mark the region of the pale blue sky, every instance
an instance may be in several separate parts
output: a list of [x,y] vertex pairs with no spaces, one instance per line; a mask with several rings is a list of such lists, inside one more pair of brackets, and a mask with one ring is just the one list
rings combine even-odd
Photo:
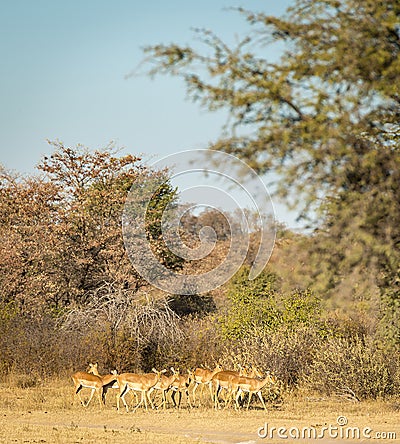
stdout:
[[[23,172],[32,172],[42,156],[52,151],[45,139],[59,140],[70,146],[81,143],[93,149],[103,147],[113,140],[125,151],[151,158],[189,149],[206,147],[208,142],[217,138],[225,119],[222,114],[210,114],[185,98],[185,86],[179,79],[164,76],[151,80],[145,76],[125,78],[143,58],[142,47],[149,44],[166,43],[194,44],[193,26],[210,28],[229,42],[248,31],[249,27],[238,12],[223,10],[233,6],[240,6],[273,14],[283,13],[292,0],[204,0],[200,1],[178,0],[149,0],[145,1],[127,0],[0,0],[0,99],[0,127],[1,131],[0,162],[7,168]],[[287,212],[279,202],[274,201],[278,218],[295,227],[294,215]]]

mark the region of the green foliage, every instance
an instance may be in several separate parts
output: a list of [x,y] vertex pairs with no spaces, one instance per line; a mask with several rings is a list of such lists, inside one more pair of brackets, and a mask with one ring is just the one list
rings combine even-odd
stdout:
[[288,330],[294,330],[299,327],[300,323],[303,326],[309,326],[314,325],[320,322],[320,300],[308,289],[303,291],[297,290],[289,294],[283,298],[282,323]]
[[243,267],[235,276],[228,287],[227,296],[229,303],[226,315],[221,318],[221,327],[223,335],[228,339],[244,339],[251,336],[262,335],[266,332],[272,332],[280,329],[289,332],[299,328],[320,323],[320,303],[310,290],[298,290],[284,295],[277,290],[276,275],[265,272],[252,281],[248,280],[248,267]]
[[[259,34],[250,34],[231,48],[210,31],[198,30],[199,37],[205,46],[205,54],[194,49],[173,44],[148,47],[145,51],[154,64],[150,74],[166,73],[181,76],[186,83],[189,95],[211,110],[226,108],[230,111],[232,129],[249,127],[253,136],[232,137],[218,141],[213,146],[244,158],[260,171],[275,168],[282,176],[279,193],[284,196],[293,185],[300,193],[297,197],[308,204],[315,203],[321,196],[321,190],[339,189],[346,167],[358,159],[356,142],[362,130],[371,130],[371,120],[379,112],[381,123],[395,121],[395,111],[398,105],[389,101],[398,97],[398,57],[400,50],[398,43],[398,24],[399,10],[397,2],[392,0],[383,4],[351,0],[344,2],[298,1],[282,18],[239,9],[247,21],[258,30]],[[279,63],[272,63],[263,57],[263,47],[278,42],[283,49]],[[195,71],[205,68],[208,75],[200,76]]]
[[167,234],[163,229],[163,221],[165,225],[168,221],[168,216],[173,214],[177,193],[177,189],[172,187],[166,175],[165,180],[157,189],[149,201],[146,213],[146,230],[147,238],[153,246],[152,250],[157,255],[160,262],[170,269],[177,269],[182,267],[184,260],[173,253],[165,243],[164,239]]
[[227,297],[230,304],[227,315],[221,319],[221,326],[223,334],[227,338],[236,339],[243,338],[254,333],[254,329],[273,329],[280,321],[280,315],[274,295],[274,283],[275,277],[268,274],[262,274],[252,281],[247,280],[249,271],[247,267],[243,267],[235,276],[229,286]]

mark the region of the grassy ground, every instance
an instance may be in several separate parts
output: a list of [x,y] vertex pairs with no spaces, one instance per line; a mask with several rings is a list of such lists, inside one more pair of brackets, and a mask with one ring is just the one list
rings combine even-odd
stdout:
[[[180,410],[170,408],[164,411],[145,411],[140,409],[133,413],[117,413],[115,406],[115,392],[110,390],[105,408],[100,412],[98,404],[94,402],[86,409],[80,405],[76,399],[73,403],[72,386],[67,380],[58,380],[31,387],[21,388],[25,384],[15,381],[0,384],[0,443],[138,443],[180,444],[205,442],[225,444],[232,443],[281,443],[287,441],[310,442],[289,437],[304,427],[315,427],[320,435],[323,427],[337,427],[338,431],[346,432],[346,428],[356,427],[361,430],[366,427],[372,429],[369,433],[370,438],[349,439],[329,437],[328,429],[325,434],[325,439],[319,439],[313,442],[380,442],[391,443],[400,442],[400,398],[384,401],[352,403],[343,400],[310,398],[305,395],[285,399],[283,404],[279,407],[270,406],[268,413],[260,409],[256,403],[249,411],[222,410],[216,411],[209,407],[198,407],[191,410],[185,406]],[[277,437],[277,430],[280,426],[285,428],[286,439]],[[340,427],[337,423],[339,417],[346,417],[347,425]],[[385,439],[378,439],[377,432],[385,434]],[[258,434],[265,435],[268,427],[268,437],[262,439]],[[395,432],[397,439],[392,436],[388,436],[388,432]]]

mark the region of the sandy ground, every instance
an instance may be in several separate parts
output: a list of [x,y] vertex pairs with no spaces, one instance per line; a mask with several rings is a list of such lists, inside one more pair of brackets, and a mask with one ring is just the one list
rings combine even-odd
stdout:
[[[349,442],[373,442],[400,443],[400,412],[386,413],[362,408],[362,403],[356,405],[328,403],[325,410],[323,405],[316,405],[314,412],[307,404],[301,416],[296,407],[292,409],[290,405],[278,411],[265,412],[261,410],[237,411],[215,411],[211,409],[175,410],[121,413],[111,408],[100,412],[94,405],[86,409],[78,407],[72,410],[42,410],[12,411],[8,409],[0,409],[0,443],[7,443],[122,443],[172,443],[177,444],[196,443],[241,444],[296,442],[344,443]],[[296,436],[297,430],[301,433],[303,427],[315,427],[319,435],[323,434],[321,428],[326,427],[324,439],[302,439]],[[338,426],[338,417],[347,419],[347,424]],[[360,430],[360,438],[354,439],[353,428]],[[346,433],[350,433],[350,439],[346,439]],[[279,427],[284,427],[280,432],[278,437]],[[388,433],[397,433],[395,437]],[[364,428],[366,434],[363,438]]]
[[134,412],[117,412],[115,404],[115,393],[111,393],[107,399],[107,405],[101,410],[95,401],[86,409],[74,398],[72,388],[62,380],[30,388],[23,389],[0,383],[0,443],[49,443],[53,444],[88,443],[187,444],[197,443],[238,444],[279,443],[290,442],[353,443],[400,443],[400,398],[383,401],[374,401],[353,403],[336,399],[310,398],[304,395],[285,399],[279,407],[270,405],[267,412],[255,404],[248,410],[215,410],[209,407],[197,407],[191,410],[184,404],[182,409],[148,410],[139,409]]

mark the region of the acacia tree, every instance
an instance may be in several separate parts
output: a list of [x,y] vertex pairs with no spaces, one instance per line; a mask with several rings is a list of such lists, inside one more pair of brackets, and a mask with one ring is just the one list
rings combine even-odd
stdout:
[[[400,267],[399,190],[400,152],[399,148],[400,84],[400,3],[395,0],[380,2],[369,0],[297,0],[281,18],[261,12],[238,10],[255,30],[234,46],[227,45],[211,30],[197,30],[198,35],[205,46],[203,51],[175,44],[150,46],[145,49],[147,61],[153,63],[150,74],[170,74],[183,77],[190,98],[210,110],[227,109],[230,115],[225,135],[209,146],[239,156],[261,173],[272,171],[277,172],[276,193],[282,198],[288,198],[301,208],[301,217],[316,217],[315,224],[319,229],[312,239],[316,257],[313,272],[323,284],[324,290],[334,287],[357,266],[363,275],[372,273],[383,297],[396,312],[400,307]],[[264,56],[267,44],[282,50],[279,61],[270,61]]]

